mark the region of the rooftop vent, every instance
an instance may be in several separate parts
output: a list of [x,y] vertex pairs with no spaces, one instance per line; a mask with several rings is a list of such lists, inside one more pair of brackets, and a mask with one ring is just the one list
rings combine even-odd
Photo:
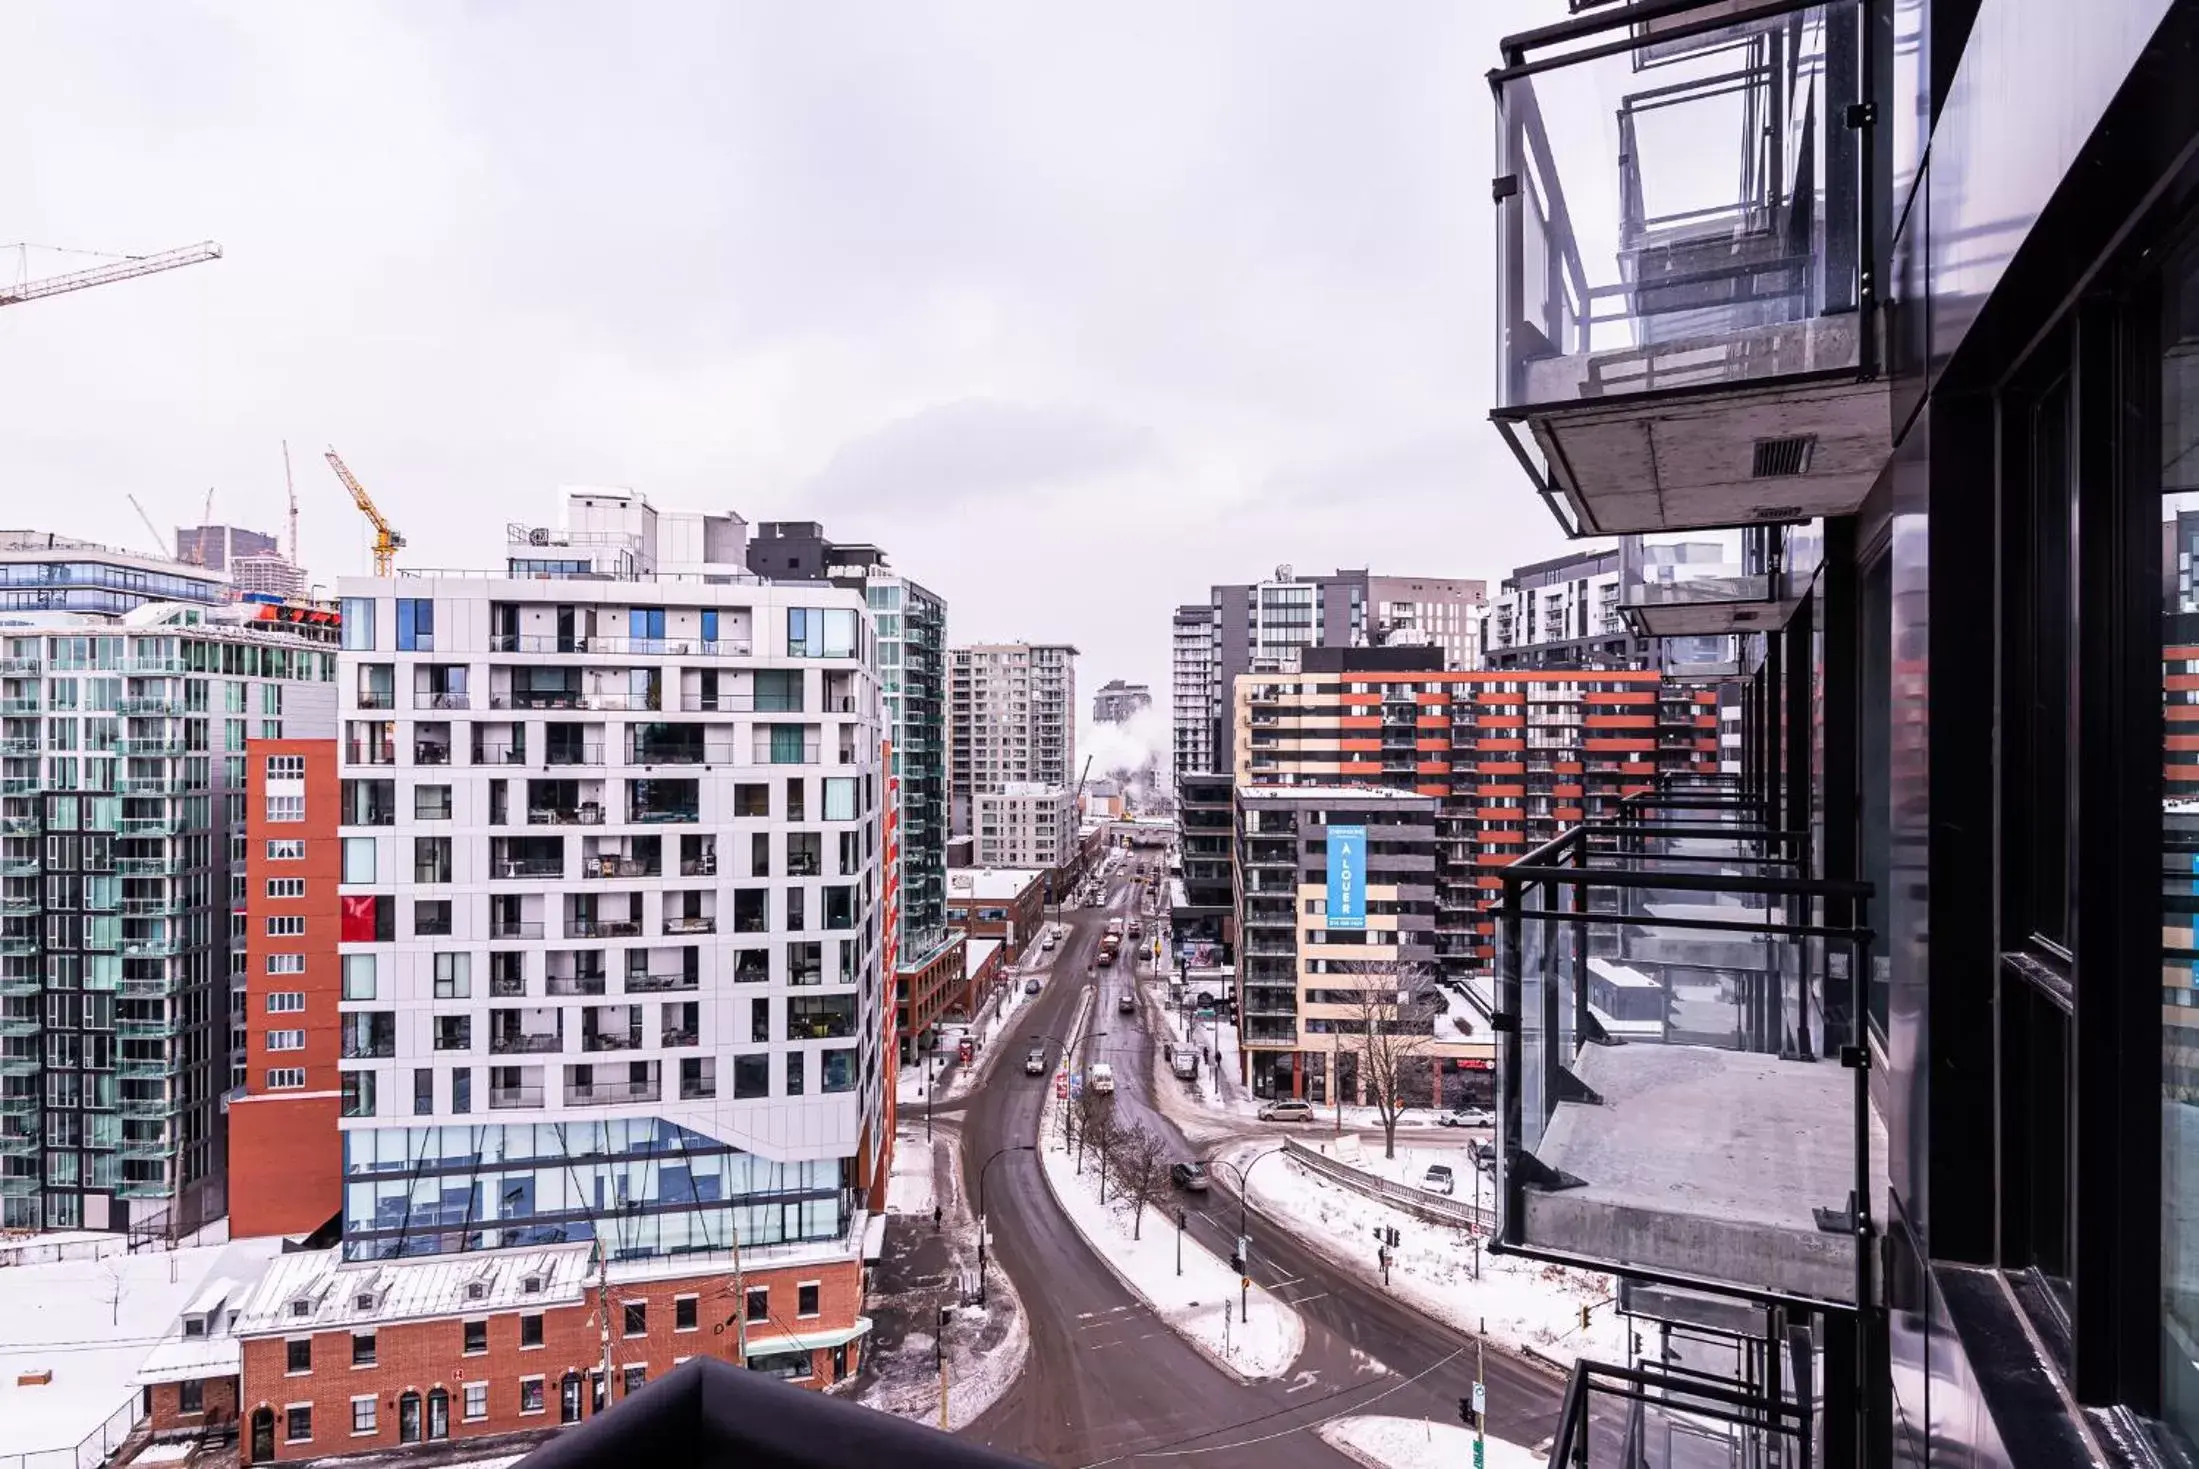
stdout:
[[1756,440],[1753,446],[1752,478],[1792,477],[1806,473],[1815,441],[1814,435]]

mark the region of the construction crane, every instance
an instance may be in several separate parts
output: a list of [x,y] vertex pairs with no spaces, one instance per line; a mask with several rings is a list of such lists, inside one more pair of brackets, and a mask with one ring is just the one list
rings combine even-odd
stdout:
[[374,574],[379,577],[393,576],[395,552],[405,545],[404,537],[393,528],[364,488],[331,446],[324,456],[334,472],[350,493],[357,506],[375,529],[375,539],[373,549]]
[[157,555],[165,559],[168,555],[166,542],[151,517],[134,495],[126,492],[127,498],[151,536]]
[[[0,285],[0,307],[15,305],[64,293],[109,284],[221,258],[223,252],[218,244],[208,241],[155,254],[118,257],[96,267],[35,280],[19,280],[11,285]],[[18,244],[19,271],[27,271],[27,246]]]
[[285,468],[286,490],[288,501],[288,559],[293,568],[300,566],[298,544],[299,515],[290,458],[287,447],[287,441],[283,441],[282,446]]

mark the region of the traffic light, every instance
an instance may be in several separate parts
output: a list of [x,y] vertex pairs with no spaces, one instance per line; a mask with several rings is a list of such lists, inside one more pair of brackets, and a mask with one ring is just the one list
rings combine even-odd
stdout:
[[1458,1408],[1460,1421],[1469,1428],[1476,1429],[1480,1427],[1477,1421],[1473,1406],[1473,1401],[1471,1397],[1461,1397],[1458,1401]]
[[1580,1306],[1580,1325],[1582,1330],[1587,1330],[1590,1325],[1590,1307],[1587,1303]]

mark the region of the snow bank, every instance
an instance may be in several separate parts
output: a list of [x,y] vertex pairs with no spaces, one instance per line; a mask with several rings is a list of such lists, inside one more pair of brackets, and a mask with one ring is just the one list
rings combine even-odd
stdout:
[[[1412,1306],[1468,1334],[1480,1334],[1515,1350],[1527,1349],[1567,1365],[1583,1355],[1604,1361],[1625,1361],[1628,1334],[1609,1304],[1616,1290],[1611,1277],[1490,1253],[1468,1231],[1436,1226],[1318,1177],[1285,1157],[1251,1172],[1251,1203],[1256,1210],[1280,1223],[1322,1254],[1373,1282],[1381,1281],[1375,1230],[1397,1228],[1401,1246],[1393,1253],[1389,1290]],[[1240,1167],[1271,1145],[1254,1141],[1232,1149],[1228,1160]],[[1581,1330],[1581,1306],[1591,1307],[1590,1327]],[[1460,1171],[1462,1182],[1471,1182],[1469,1169]]]
[[[1346,1456],[1375,1469],[1457,1469],[1473,1463],[1473,1432],[1457,1425],[1382,1415],[1354,1415],[1327,1420],[1314,1429],[1320,1438]],[[1491,1437],[1484,1442],[1484,1469],[1543,1469],[1544,1459],[1524,1447]]]

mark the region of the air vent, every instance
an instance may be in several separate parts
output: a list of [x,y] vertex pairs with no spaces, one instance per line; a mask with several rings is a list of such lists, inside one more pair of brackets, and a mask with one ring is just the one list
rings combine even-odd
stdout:
[[1793,437],[1756,440],[1753,446],[1752,478],[1764,478],[1797,476],[1806,473],[1815,441],[1813,434]]

